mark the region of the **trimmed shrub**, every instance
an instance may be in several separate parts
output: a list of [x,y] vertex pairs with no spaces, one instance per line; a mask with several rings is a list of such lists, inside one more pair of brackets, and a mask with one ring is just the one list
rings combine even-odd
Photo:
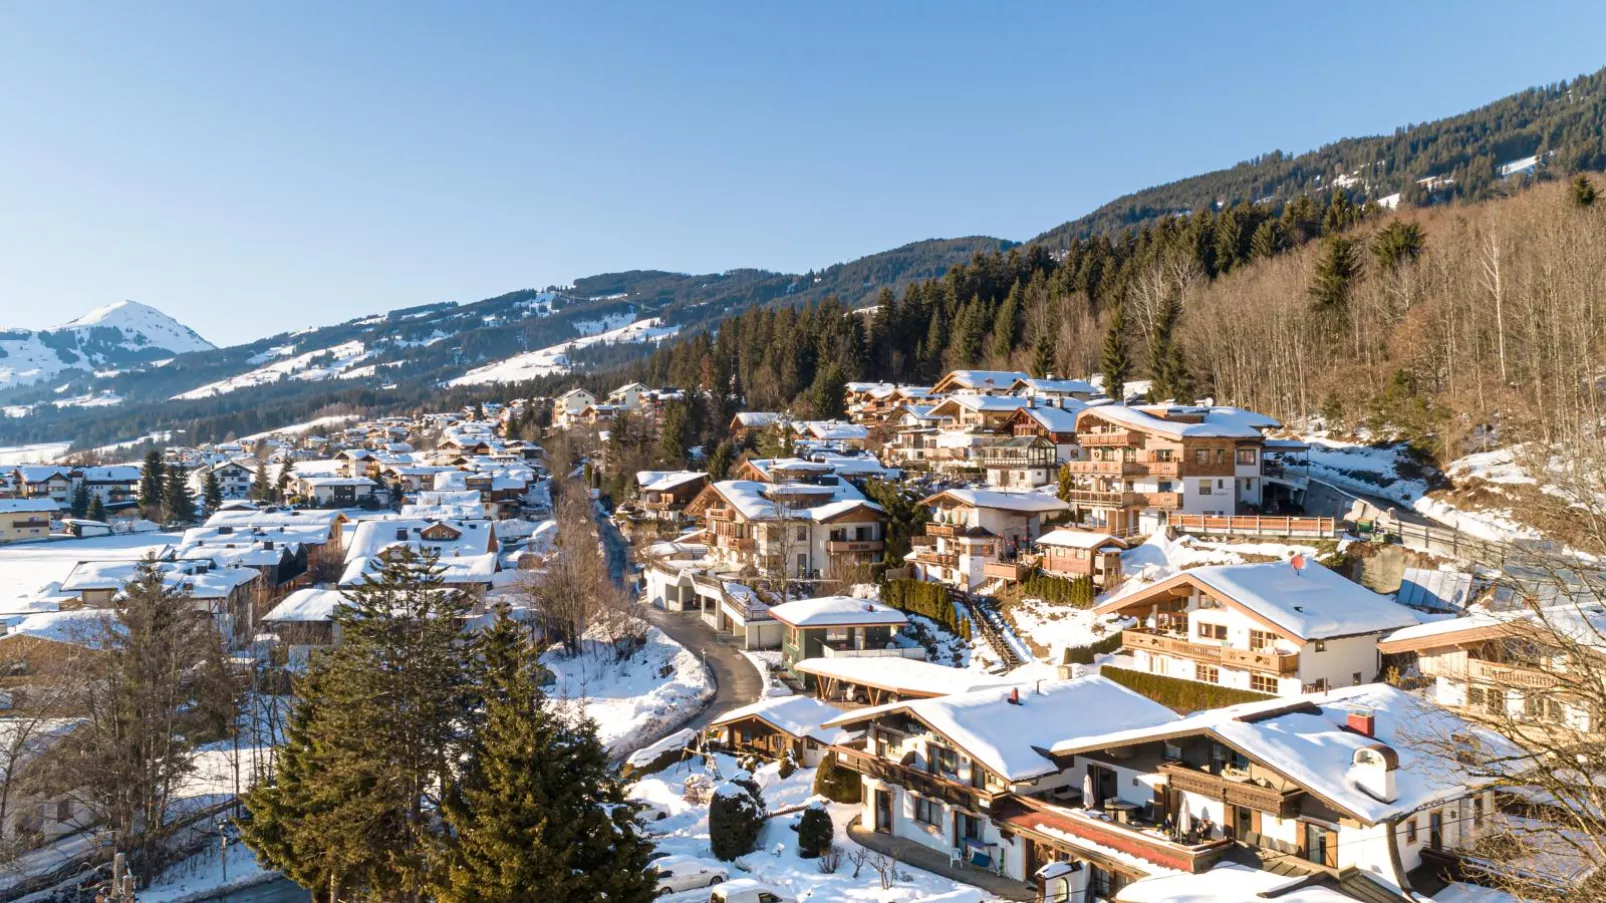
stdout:
[[1074,647],[1066,647],[1064,664],[1077,664],[1092,665],[1097,655],[1113,653],[1122,648],[1123,640],[1121,631],[1115,631],[1103,639],[1089,645]]
[[809,807],[803,811],[798,828],[798,850],[801,857],[807,859],[817,858],[831,848],[834,838],[834,826],[828,813],[818,805]]
[[792,750],[788,749],[780,760],[778,767],[778,776],[783,779],[788,778],[797,771],[797,764]]
[[1038,598],[1051,603],[1066,604],[1079,608],[1089,608],[1095,597],[1096,591],[1090,578],[1080,577],[1073,579],[1046,574],[1035,568],[1020,584],[1020,595],[1027,598]]
[[1099,669],[1101,675],[1178,712],[1185,713],[1237,704],[1274,699],[1273,695],[1108,666]]
[[755,784],[750,779],[735,778],[716,786],[709,810],[710,849],[716,858],[729,861],[753,851],[766,817],[765,806]]
[[890,580],[881,585],[881,601],[890,607],[929,618],[944,626],[951,632],[968,638],[968,622],[963,618],[952,600],[948,588],[942,585],[913,579]]
[[835,753],[829,751],[822,759],[816,773],[813,792],[837,803],[856,804],[862,801],[861,781],[859,774],[838,764]]

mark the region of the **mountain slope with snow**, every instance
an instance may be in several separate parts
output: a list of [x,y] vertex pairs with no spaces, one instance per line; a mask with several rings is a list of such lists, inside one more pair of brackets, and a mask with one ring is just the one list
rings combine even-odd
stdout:
[[119,301],[96,309],[61,326],[40,330],[0,330],[0,389],[34,384],[71,370],[106,370],[150,363],[184,353],[213,350],[215,346],[184,325],[151,306],[131,301]]

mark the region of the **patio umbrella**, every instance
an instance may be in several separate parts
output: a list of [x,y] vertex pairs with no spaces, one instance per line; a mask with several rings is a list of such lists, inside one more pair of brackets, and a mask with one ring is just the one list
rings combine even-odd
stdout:
[[1191,832],[1193,825],[1193,818],[1189,809],[1184,805],[1180,812],[1177,827],[1179,834],[1185,835]]
[[1090,810],[1095,808],[1094,791],[1093,779],[1091,773],[1087,771],[1084,775],[1082,790],[1083,795],[1082,804],[1084,809]]

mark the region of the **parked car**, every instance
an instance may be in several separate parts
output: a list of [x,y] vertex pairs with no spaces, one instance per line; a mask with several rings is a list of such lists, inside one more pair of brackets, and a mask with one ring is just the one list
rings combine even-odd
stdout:
[[718,885],[726,880],[728,875],[725,869],[694,857],[670,855],[653,860],[650,867],[655,871],[658,882],[657,896]]
[[755,880],[745,878],[731,881],[713,889],[709,898],[709,903],[797,903],[796,899]]

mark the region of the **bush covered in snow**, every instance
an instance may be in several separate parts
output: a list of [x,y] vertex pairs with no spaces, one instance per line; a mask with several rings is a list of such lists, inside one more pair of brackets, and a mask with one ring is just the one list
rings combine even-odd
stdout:
[[815,793],[834,802],[852,804],[861,802],[861,781],[858,773],[843,767],[837,762],[835,753],[829,751],[823,758],[817,770],[813,788]]
[[834,827],[830,816],[821,805],[811,805],[803,811],[798,827],[798,852],[801,857],[810,859],[819,857],[831,848],[834,838]]
[[709,838],[711,851],[716,858],[728,861],[751,852],[756,844],[766,818],[766,812],[760,789],[749,774],[744,772],[717,786],[714,790],[709,812]]

